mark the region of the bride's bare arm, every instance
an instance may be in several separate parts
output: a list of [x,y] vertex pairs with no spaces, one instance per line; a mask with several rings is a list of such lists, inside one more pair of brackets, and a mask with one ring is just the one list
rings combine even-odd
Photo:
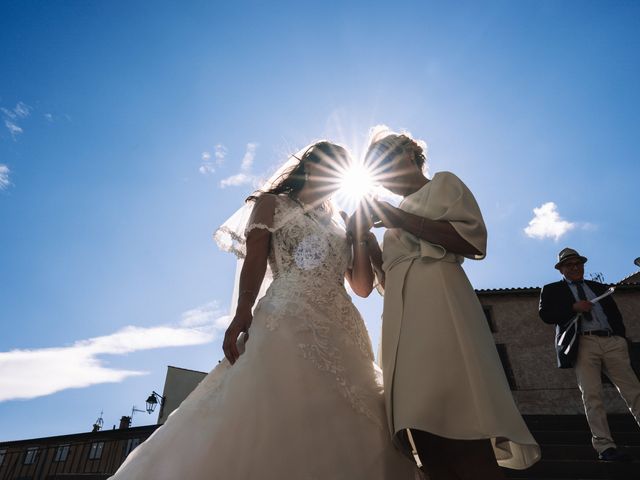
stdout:
[[348,270],[345,276],[351,287],[356,294],[361,297],[368,297],[373,288],[373,284],[375,279],[370,259],[368,239],[372,233],[368,231],[370,225],[363,222],[361,217],[362,213],[358,209],[350,219],[343,211],[341,214],[347,225],[348,236],[350,236],[353,250],[353,263],[352,268]]
[[370,259],[368,243],[365,238],[354,239],[353,246],[353,265],[346,277],[351,287],[356,294],[361,297],[368,297],[373,288],[374,276]]
[[252,321],[252,308],[255,302],[266,271],[271,238],[271,233],[266,227],[273,226],[273,216],[275,208],[275,195],[264,194],[257,200],[248,224],[257,226],[251,229],[247,235],[246,242],[246,255],[241,272],[239,282],[239,297],[235,315],[225,333],[223,344],[223,351],[230,363],[234,364],[240,355],[237,346],[238,336],[243,332],[248,335],[248,331]]
[[367,239],[368,246],[370,259],[375,277],[377,277],[378,282],[383,289],[385,285],[385,274],[382,268],[383,261],[382,256],[382,251],[375,236],[372,232],[369,232]]

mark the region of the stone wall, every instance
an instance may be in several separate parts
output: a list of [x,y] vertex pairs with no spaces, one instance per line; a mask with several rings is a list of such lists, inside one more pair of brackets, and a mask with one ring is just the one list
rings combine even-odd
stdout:
[[[554,345],[555,327],[544,323],[538,316],[539,288],[478,291],[478,296],[489,317],[496,343],[506,356],[505,370],[511,378],[514,397],[522,414],[583,414],[583,407],[573,369],[557,369]],[[640,283],[619,288],[615,294],[615,299],[622,313],[629,341],[638,343],[637,347],[640,351]],[[607,409],[611,413],[625,413],[629,411],[615,388],[605,382],[604,389]]]

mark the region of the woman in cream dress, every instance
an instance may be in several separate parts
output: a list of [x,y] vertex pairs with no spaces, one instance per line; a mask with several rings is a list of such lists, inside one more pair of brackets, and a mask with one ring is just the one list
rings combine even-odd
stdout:
[[[328,198],[336,187],[334,162],[346,162],[349,154],[342,148],[328,142],[318,142],[291,159],[251,201],[216,232],[216,240],[223,249],[235,252],[242,260],[236,313],[225,335],[224,348],[226,357],[198,386],[158,430],[130,454],[113,479],[125,480],[412,480],[421,476],[414,462],[395,449],[386,431],[381,377],[374,366],[370,341],[363,321],[344,288],[345,275],[356,293],[366,296],[371,290],[371,268],[365,248],[349,246],[344,228],[335,221]],[[248,337],[243,354],[235,340]],[[265,283],[269,286],[262,299],[259,292]]]
[[438,172],[429,180],[423,173],[425,158],[423,147],[408,136],[382,131],[375,136],[368,150],[367,162],[372,165],[381,184],[404,199],[398,209],[382,201],[371,201],[363,212],[365,219],[358,229],[361,234],[373,224],[387,227],[381,253],[372,235],[368,236],[373,263],[384,285],[384,302],[381,363],[383,369],[388,425],[395,440],[406,445],[409,430],[423,464],[432,479],[492,479],[505,477],[497,465],[517,469],[527,468],[540,458],[540,450],[527,428],[514,402],[480,303],[461,265],[465,257],[478,260],[485,258],[487,234],[480,210],[471,192],[458,177],[448,172]]

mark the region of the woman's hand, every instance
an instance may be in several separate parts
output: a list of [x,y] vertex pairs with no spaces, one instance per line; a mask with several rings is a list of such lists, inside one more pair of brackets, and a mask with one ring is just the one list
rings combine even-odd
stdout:
[[232,321],[226,331],[224,336],[223,349],[225,356],[229,361],[233,365],[240,356],[240,353],[237,346],[237,341],[240,334],[245,332],[245,343],[248,339],[248,331],[251,324],[253,316],[250,308],[237,311]]
[[374,227],[396,228],[397,220],[401,211],[387,202],[374,199],[368,200],[368,216]]
[[373,224],[367,208],[362,202],[351,216],[342,211],[339,212],[345,223],[349,242],[351,242],[355,239],[359,240],[366,237]]

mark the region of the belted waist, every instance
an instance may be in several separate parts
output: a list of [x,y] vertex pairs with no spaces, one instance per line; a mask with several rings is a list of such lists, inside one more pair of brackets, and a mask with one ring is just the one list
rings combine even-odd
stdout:
[[592,330],[588,331],[580,332],[581,335],[593,336],[606,337],[614,336],[614,335],[611,331],[607,330]]
[[415,253],[399,256],[391,260],[384,261],[383,268],[384,272],[389,272],[393,268],[401,264],[415,260],[420,259],[426,262],[437,262],[456,263],[460,264],[459,256],[452,253],[447,253],[439,258],[421,255],[420,252],[413,252]]

